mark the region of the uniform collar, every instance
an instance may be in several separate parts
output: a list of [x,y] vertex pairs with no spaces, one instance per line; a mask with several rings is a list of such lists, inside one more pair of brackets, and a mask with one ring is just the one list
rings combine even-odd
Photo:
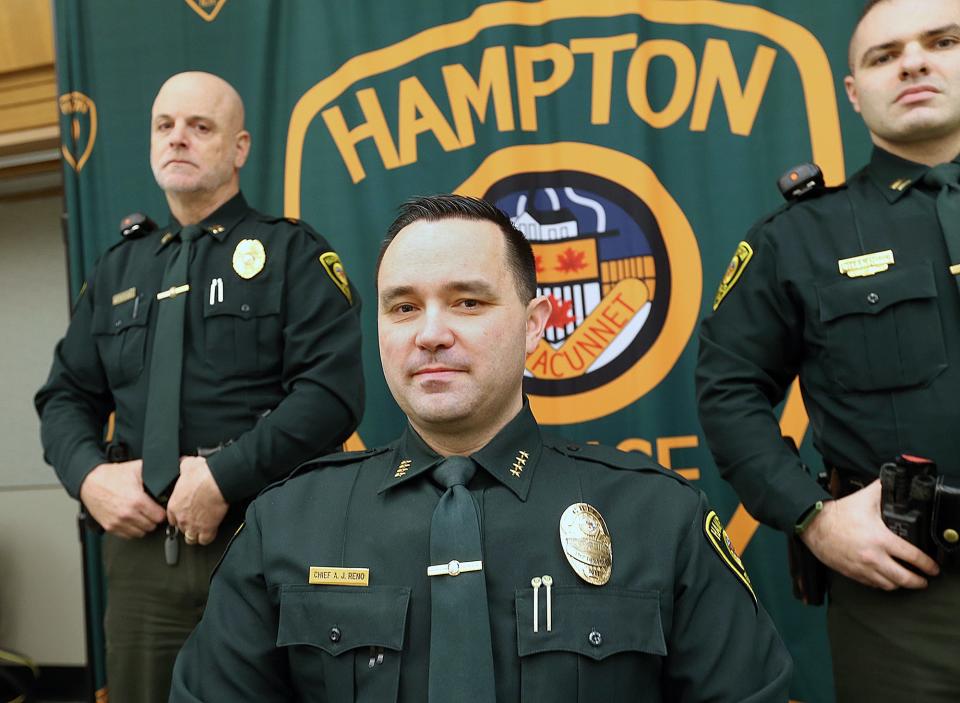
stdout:
[[[203,220],[199,224],[211,236],[218,241],[222,242],[236,225],[246,216],[250,209],[242,193],[238,193]],[[158,253],[172,240],[179,234],[183,226],[171,216],[170,224],[165,228],[156,251]]]
[[[529,492],[533,474],[542,454],[542,440],[539,427],[530,410],[528,402],[524,398],[524,405],[518,414],[483,448],[471,455],[472,459],[488,473],[511,490],[519,499],[525,501]],[[443,458],[432,449],[409,424],[398,444],[393,461],[389,466],[378,491],[381,493],[423,474],[438,465]]]
[[[920,180],[929,169],[926,165],[906,160],[878,147],[874,147],[870,162],[867,171],[872,181],[890,203],[896,202],[915,184]],[[959,155],[954,161],[960,159]]]

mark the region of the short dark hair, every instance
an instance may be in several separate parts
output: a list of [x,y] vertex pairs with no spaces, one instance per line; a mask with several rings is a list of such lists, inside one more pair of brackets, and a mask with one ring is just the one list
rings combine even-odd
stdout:
[[848,42],[848,65],[851,75],[854,71],[855,65],[855,58],[853,55],[853,39],[860,25],[865,17],[872,11],[874,7],[882,2],[886,2],[888,0],[866,0],[855,23]]
[[388,229],[380,248],[375,270],[375,286],[382,260],[391,243],[402,229],[418,221],[436,221],[450,219],[477,221],[488,221],[496,225],[504,235],[507,263],[513,274],[518,293],[523,302],[527,303],[536,296],[536,264],[531,245],[503,211],[482,199],[453,194],[439,194],[428,196],[417,196],[406,201],[398,209],[398,215]]

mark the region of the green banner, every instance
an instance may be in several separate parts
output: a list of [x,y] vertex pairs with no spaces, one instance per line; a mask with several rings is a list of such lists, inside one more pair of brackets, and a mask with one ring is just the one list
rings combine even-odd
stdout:
[[[780,204],[775,180],[790,166],[814,159],[832,184],[867,158],[869,139],[842,93],[847,41],[859,8],[850,3],[722,2],[707,0],[613,0],[468,3],[461,1],[323,3],[305,0],[173,0],[145,3],[56,0],[57,47],[72,281],[76,290],[103,250],[117,239],[120,218],[138,210],[163,224],[167,208],[148,167],[150,108],[158,87],[174,72],[197,69],[217,73],[232,83],[244,97],[254,147],[241,179],[246,196],[258,209],[306,219],[332,242],[363,297],[368,412],[350,446],[378,445],[395,437],[403,419],[383,382],[376,343],[373,271],[377,247],[398,203],[411,195],[455,191],[488,198],[505,210],[534,244],[542,292],[553,297],[555,309],[546,338],[528,361],[526,386],[536,417],[569,437],[645,452],[698,484],[711,498],[797,663],[792,697],[806,701],[831,701],[830,668],[822,609],[805,608],[791,598],[783,535],[757,526],[716,472],[697,421],[693,385],[697,321],[712,305],[714,292],[735,248],[753,221]],[[784,431],[802,440],[807,423],[798,394],[792,392],[783,410]],[[808,464],[821,464],[804,443]]]

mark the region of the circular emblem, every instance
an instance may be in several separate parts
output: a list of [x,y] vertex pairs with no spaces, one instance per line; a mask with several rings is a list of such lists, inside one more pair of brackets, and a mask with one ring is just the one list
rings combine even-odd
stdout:
[[560,520],[560,535],[561,545],[568,562],[580,578],[593,585],[603,585],[608,582],[612,572],[612,544],[603,518],[595,508],[585,503],[575,503],[567,508],[563,513]]
[[595,145],[571,143],[508,147],[491,155],[456,192],[484,198],[500,207],[532,244],[537,264],[538,294],[548,297],[553,307],[544,338],[527,360],[524,387],[538,419],[545,424],[567,424],[597,419],[624,408],[657,386],[674,366],[694,329],[701,301],[702,273],[697,241],[683,213],[649,167],[629,155]]
[[232,262],[235,271],[242,279],[249,279],[261,272],[264,267],[266,258],[264,248],[261,242],[255,239],[243,239],[237,246],[234,252]]

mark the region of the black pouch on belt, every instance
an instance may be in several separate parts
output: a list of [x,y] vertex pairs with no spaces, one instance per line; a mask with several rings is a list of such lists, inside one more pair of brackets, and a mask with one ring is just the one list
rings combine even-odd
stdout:
[[934,497],[931,524],[931,536],[937,548],[937,560],[941,565],[960,566],[960,478],[952,476],[938,476]]

